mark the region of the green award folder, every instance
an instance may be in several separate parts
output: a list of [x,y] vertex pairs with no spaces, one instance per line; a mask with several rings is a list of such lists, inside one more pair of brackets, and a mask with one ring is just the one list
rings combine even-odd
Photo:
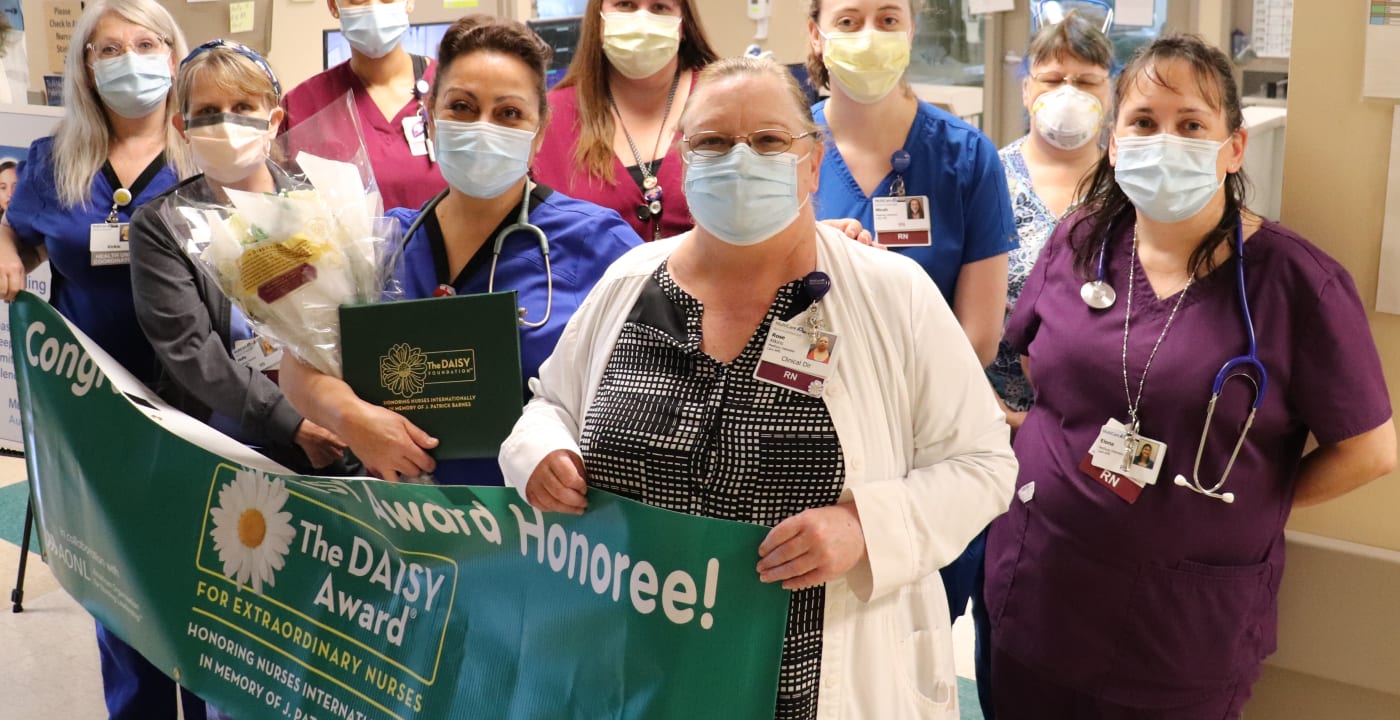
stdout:
[[495,457],[522,411],[523,394],[517,297],[514,291],[346,306],[340,308],[343,379],[365,400],[398,412],[441,442],[432,453],[437,459]]

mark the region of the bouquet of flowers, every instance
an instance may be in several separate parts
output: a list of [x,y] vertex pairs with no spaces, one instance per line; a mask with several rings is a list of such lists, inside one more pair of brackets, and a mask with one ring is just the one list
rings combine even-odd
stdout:
[[341,376],[339,306],[378,301],[390,296],[388,260],[401,238],[397,221],[383,217],[382,204],[354,118],[353,106],[333,104],[282,136],[268,163],[278,192],[262,193],[223,188],[222,197],[205,183],[192,183],[171,196],[159,213],[185,245],[187,251],[247,318],[260,336],[276,341],[328,375]]

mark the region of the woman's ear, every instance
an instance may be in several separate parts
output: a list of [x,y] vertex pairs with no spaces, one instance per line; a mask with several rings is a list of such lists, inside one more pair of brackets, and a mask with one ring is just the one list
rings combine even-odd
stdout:
[[813,148],[808,158],[808,167],[807,172],[809,176],[810,180],[811,193],[816,193],[819,189],[822,162],[824,155],[825,146],[820,137],[814,136]]
[[1227,142],[1227,172],[1232,174],[1239,172],[1243,165],[1248,139],[1248,130],[1242,126],[1231,137]]
[[812,56],[818,58],[822,57],[824,49],[824,39],[820,33],[820,29],[815,21],[809,19],[808,23],[809,35],[809,49]]
[[276,137],[281,124],[285,118],[285,110],[279,106],[273,109],[269,117],[270,133]]
[[182,139],[188,142],[188,138],[186,131],[185,119],[182,114],[177,113],[172,116],[171,121],[172,125],[180,135]]
[[547,126],[541,126],[536,133],[531,145],[531,149],[529,157],[528,165],[533,166],[533,162],[539,151],[542,145]]

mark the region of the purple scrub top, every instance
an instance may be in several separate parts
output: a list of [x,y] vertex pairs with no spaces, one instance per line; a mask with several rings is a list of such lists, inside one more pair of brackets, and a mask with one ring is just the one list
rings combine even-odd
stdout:
[[[1071,220],[1061,223],[1044,250],[1007,325],[1006,342],[1029,357],[1037,392],[1034,406],[1014,442],[1021,470],[1010,510],[993,523],[988,541],[986,591],[996,647],[1057,682],[1108,701],[1143,708],[1168,706],[1257,678],[1262,660],[1276,648],[1277,594],[1284,562],[1283,534],[1307,434],[1328,445],[1376,428],[1391,416],[1389,396],[1364,309],[1346,269],[1282,225],[1266,222],[1246,243],[1246,290],[1257,333],[1259,355],[1270,376],[1265,400],[1224,489],[1237,495],[1233,505],[1173,485],[1177,473],[1190,477],[1214,377],[1224,362],[1247,351],[1234,257],[1192,285],[1151,367],[1139,412],[1142,434],[1168,445],[1159,479],[1131,505],[1077,469],[1107,419],[1129,420],[1121,361],[1129,263],[1138,263],[1131,250],[1131,222],[1123,222],[1109,244],[1106,279],[1118,292],[1117,304],[1104,311],[1085,306],[1067,242],[1094,242]],[[1208,487],[1218,480],[1254,396],[1248,382],[1228,382],[1217,407],[1201,466],[1201,482]],[[1137,264],[1127,373],[1135,394],[1148,356],[1178,296],[1157,299]]]

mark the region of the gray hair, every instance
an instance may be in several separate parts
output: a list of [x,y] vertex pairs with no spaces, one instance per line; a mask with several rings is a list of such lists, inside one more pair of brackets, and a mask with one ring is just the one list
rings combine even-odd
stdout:
[[[112,132],[91,71],[85,61],[86,49],[99,22],[105,15],[112,14],[153,32],[168,44],[174,60],[178,63],[188,52],[186,40],[170,13],[155,0],[95,0],[86,7],[75,25],[65,61],[63,88],[65,112],[54,132],[53,154],[55,182],[60,205],[64,207],[86,206],[91,200],[91,182],[108,158]],[[170,121],[177,110],[173,89],[165,104],[166,124],[165,158],[183,175],[194,168],[188,149]]]

